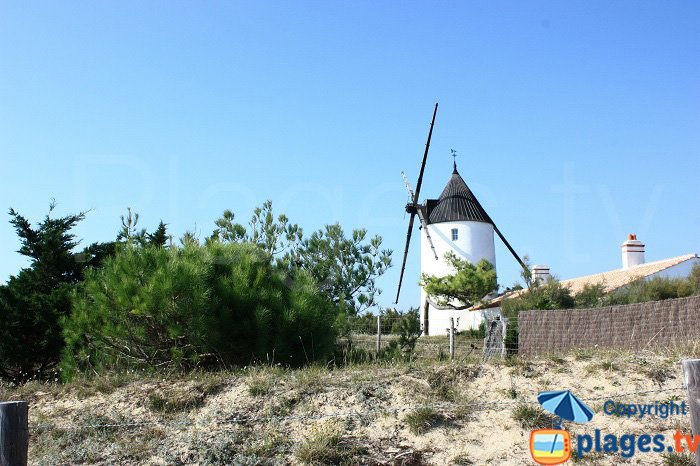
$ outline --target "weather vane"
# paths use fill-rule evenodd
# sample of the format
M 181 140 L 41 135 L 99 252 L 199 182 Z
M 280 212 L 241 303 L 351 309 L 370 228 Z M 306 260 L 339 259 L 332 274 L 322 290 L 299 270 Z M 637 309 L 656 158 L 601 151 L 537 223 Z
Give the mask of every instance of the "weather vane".
M 451 156 L 453 157 L 453 161 L 455 169 L 456 169 L 456 159 L 457 155 L 458 155 L 456 150 L 452 149 L 451 150 Z

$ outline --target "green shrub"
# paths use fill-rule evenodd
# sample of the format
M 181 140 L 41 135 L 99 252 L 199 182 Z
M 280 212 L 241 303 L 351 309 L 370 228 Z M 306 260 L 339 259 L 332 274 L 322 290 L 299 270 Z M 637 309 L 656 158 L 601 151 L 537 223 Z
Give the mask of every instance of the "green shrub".
M 669 278 L 659 277 L 648 280 L 640 279 L 608 295 L 603 304 L 610 305 L 628 304 L 686 297 L 700 293 L 700 267 L 695 266 L 689 277 L 685 278 Z
M 599 306 L 605 302 L 606 296 L 605 288 L 604 284 L 601 283 L 597 284 L 586 284 L 581 291 L 574 296 L 575 306 L 577 308 L 591 308 Z
M 302 270 L 287 278 L 272 266 L 263 252 L 253 245 L 212 243 L 202 246 L 190 241 L 182 248 L 128 245 L 106 261 L 102 269 L 88 271 L 85 281 L 74 295 L 72 313 L 63 323 L 67 347 L 62 360 L 63 373 L 69 377 L 77 371 L 89 369 L 132 368 L 184 369 L 248 364 L 257 361 L 297 366 L 316 360 L 325 361 L 332 356 L 335 343 L 334 324 L 337 309 L 320 292 L 310 277 Z

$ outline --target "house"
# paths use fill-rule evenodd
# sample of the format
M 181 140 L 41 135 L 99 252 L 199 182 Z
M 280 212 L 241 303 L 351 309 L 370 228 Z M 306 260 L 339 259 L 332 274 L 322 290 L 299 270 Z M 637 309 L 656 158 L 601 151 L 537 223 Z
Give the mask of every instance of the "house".
M 609 293 L 624 287 L 640 279 L 647 280 L 658 278 L 680 278 L 687 277 L 695 266 L 700 266 L 700 257 L 694 253 L 651 262 L 645 262 L 645 245 L 637 239 L 635 234 L 630 234 L 621 246 L 622 264 L 621 268 L 613 270 L 560 281 L 563 286 L 568 287 L 573 296 L 582 291 L 586 286 L 599 285 L 603 287 L 604 292 Z M 527 290 L 521 290 L 504 294 L 490 301 L 479 310 L 472 310 L 478 314 L 483 313 L 483 309 L 489 309 L 491 313 L 500 309 L 500 303 L 505 299 L 516 298 Z M 551 278 L 549 267 L 542 265 L 536 265 L 532 267 L 532 280 L 546 281 Z

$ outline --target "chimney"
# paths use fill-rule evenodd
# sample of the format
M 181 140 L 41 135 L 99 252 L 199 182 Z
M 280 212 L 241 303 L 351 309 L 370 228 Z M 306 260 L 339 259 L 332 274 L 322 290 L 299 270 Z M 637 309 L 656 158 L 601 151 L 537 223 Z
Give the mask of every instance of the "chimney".
M 534 265 L 532 268 L 532 282 L 538 281 L 543 282 L 547 282 L 547 280 L 551 279 L 551 276 L 549 267 L 545 265 Z
M 622 268 L 627 269 L 645 263 L 645 245 L 636 238 L 636 234 L 629 234 L 627 240 L 622 245 Z

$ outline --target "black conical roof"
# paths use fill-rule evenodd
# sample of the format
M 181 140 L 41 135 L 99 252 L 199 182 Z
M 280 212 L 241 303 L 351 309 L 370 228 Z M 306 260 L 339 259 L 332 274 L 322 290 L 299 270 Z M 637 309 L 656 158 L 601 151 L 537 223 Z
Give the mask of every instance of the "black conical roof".
M 452 176 L 436 203 L 429 213 L 428 223 L 435 223 L 461 221 L 475 221 L 493 224 L 490 218 L 458 172 L 455 164 Z

